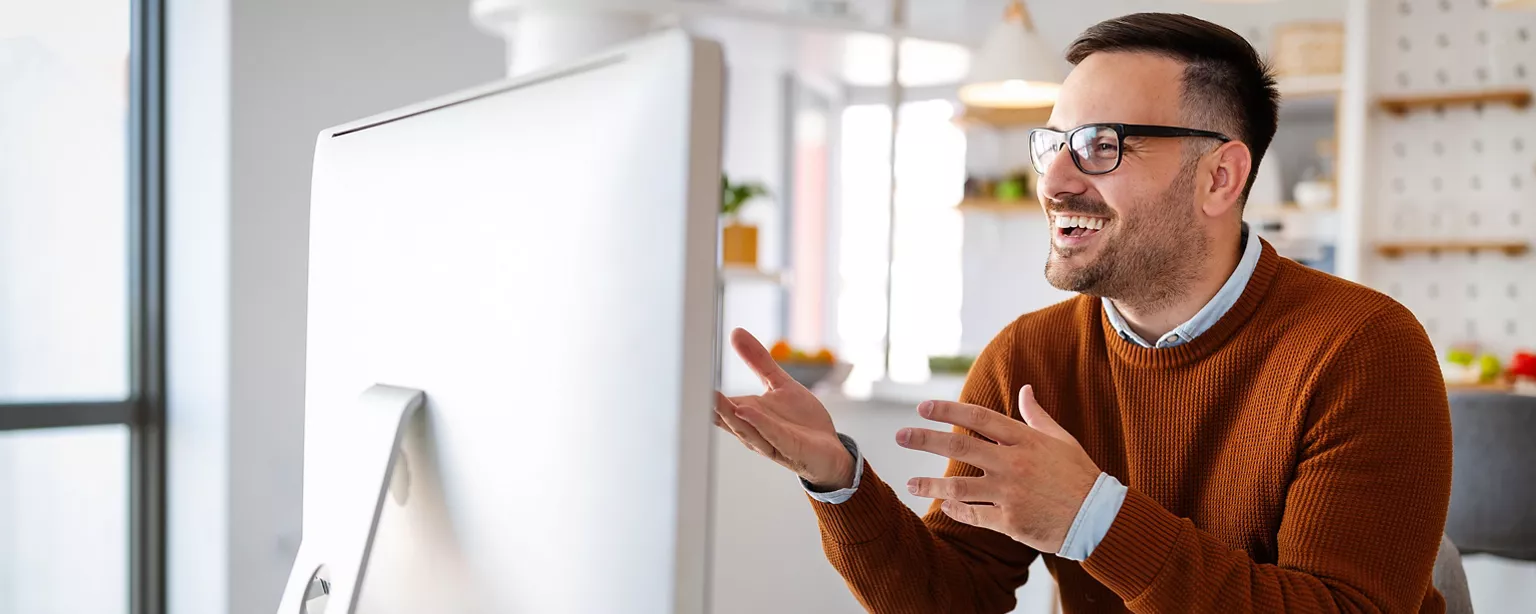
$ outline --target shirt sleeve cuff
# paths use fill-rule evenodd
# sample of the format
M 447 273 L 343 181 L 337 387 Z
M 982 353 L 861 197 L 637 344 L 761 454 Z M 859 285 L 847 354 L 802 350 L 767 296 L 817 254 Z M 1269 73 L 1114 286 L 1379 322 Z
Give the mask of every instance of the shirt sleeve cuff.
M 1118 515 L 1127 495 L 1128 489 L 1114 477 L 1101 472 L 1081 506 L 1057 556 L 1076 561 L 1082 561 L 1088 558 L 1107 533 Z
M 800 480 L 801 484 L 811 498 L 822 503 L 833 504 L 840 504 L 845 502 L 853 496 L 859 487 L 863 474 L 864 464 L 861 452 L 853 439 L 839 432 L 837 436 L 849 453 L 853 456 L 855 469 L 853 481 L 850 487 L 830 492 L 822 492 L 815 490 L 814 486 L 802 478 Z

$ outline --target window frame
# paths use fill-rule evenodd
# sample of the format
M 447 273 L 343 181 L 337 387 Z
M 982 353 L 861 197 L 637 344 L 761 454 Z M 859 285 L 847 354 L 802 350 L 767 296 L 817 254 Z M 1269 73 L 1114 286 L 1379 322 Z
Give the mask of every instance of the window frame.
M 25 403 L 0 403 L 0 432 L 124 424 L 130 431 L 129 485 L 128 610 L 131 614 L 158 614 L 165 611 L 165 383 L 163 136 L 164 0 L 131 0 L 130 89 L 128 127 L 128 308 L 130 396 L 118 401 Z

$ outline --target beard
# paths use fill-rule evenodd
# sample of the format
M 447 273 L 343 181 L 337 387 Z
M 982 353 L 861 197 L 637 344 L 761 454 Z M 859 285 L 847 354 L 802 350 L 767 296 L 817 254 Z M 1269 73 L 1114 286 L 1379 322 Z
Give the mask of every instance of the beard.
M 1154 309 L 1183 294 L 1196 279 L 1199 266 L 1210 254 L 1210 241 L 1202 231 L 1189 201 L 1196 169 L 1190 167 L 1151 201 L 1129 209 L 1132 213 L 1118 217 L 1112 227 L 1098 232 L 1097 258 L 1085 253 L 1085 248 L 1058 248 L 1053 239 L 1045 268 L 1046 279 L 1056 288 L 1119 301 L 1145 309 Z M 1079 196 L 1071 196 L 1054 202 L 1053 211 L 1108 217 L 1111 210 L 1103 201 Z

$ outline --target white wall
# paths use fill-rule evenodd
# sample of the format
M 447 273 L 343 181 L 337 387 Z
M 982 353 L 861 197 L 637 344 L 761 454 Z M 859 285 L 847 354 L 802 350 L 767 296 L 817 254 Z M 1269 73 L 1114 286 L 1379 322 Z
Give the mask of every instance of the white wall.
M 170 414 L 170 609 L 179 614 L 270 612 L 275 606 L 300 539 L 306 263 L 309 174 L 314 137 L 324 127 L 500 77 L 504 71 L 501 41 L 473 29 L 464 0 L 169 0 L 168 5 L 168 286 Z
M 964 213 L 961 352 L 976 355 L 1004 327 L 1019 316 L 1070 298 L 1076 294 L 1055 289 L 1044 278 L 1044 266 L 1049 247 L 1048 221 L 1034 200 L 1022 203 L 1023 210 L 1015 212 L 968 211 Z M 967 172 L 987 176 L 1000 176 L 1030 167 L 1026 129 L 974 129 L 967 132 Z
M 786 101 L 785 84 L 781 73 L 768 67 L 731 64 L 727 69 L 726 113 L 723 149 L 723 169 L 733 181 L 760 181 L 769 188 L 772 197 L 757 200 L 745 208 L 741 216 L 743 221 L 758 226 L 758 268 L 771 271 L 781 268 L 785 255 L 782 249 L 784 228 L 782 223 L 788 187 L 784 185 L 787 129 L 785 125 Z M 766 283 L 753 282 L 729 285 L 724 293 L 723 332 L 738 327 L 746 328 L 766 344 L 771 344 L 787 331 L 782 330 L 783 295 L 780 288 Z M 727 344 L 724 354 L 723 385 L 729 389 L 755 382 L 756 378 L 730 351 Z M 733 57 L 728 46 L 727 59 Z

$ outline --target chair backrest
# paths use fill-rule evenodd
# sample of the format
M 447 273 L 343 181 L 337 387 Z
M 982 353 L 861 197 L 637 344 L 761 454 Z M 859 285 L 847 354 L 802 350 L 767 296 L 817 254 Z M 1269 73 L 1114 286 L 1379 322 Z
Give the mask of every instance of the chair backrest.
M 1521 560 L 1536 561 L 1536 397 L 1487 393 L 1458 392 L 1450 395 L 1454 448 L 1452 495 L 1445 532 L 1462 554 L 1485 553 Z
M 1443 535 L 1433 570 L 1433 584 L 1445 600 L 1446 606 L 1445 614 L 1473 614 L 1470 592 L 1458 549 L 1447 536 Z

